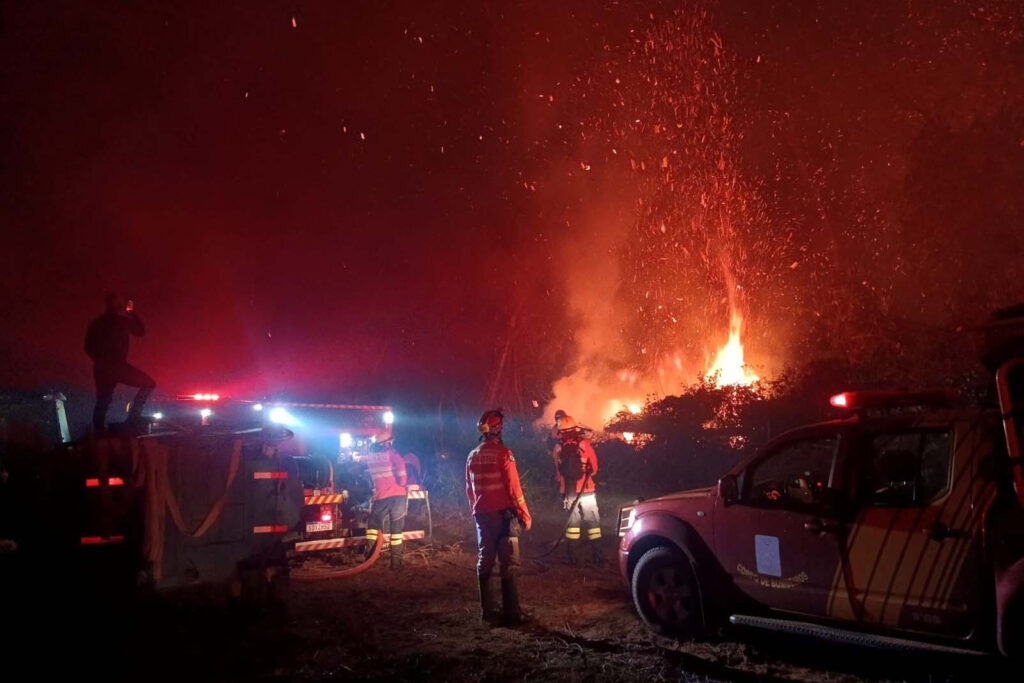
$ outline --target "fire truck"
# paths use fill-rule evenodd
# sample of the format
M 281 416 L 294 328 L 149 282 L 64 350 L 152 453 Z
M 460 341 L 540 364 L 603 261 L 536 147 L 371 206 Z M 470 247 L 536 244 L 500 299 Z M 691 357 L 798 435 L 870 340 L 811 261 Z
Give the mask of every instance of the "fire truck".
M 389 407 L 231 400 L 214 393 L 200 392 L 155 402 L 145 433 L 114 428 L 112 434 L 71 441 L 61 395 L 0 397 L 0 540 L 0 549 L 13 549 L 30 563 L 55 562 L 73 572 L 90 571 L 150 583 L 158 588 L 224 582 L 238 590 L 257 582 L 278 587 L 289 575 L 302 579 L 301 567 L 295 573 L 295 558 L 313 552 L 365 544 L 365 518 L 359 498 L 361 485 L 350 454 L 390 435 L 394 417 Z M 346 469 L 353 475 L 352 492 L 340 484 Z M 426 491 L 413 485 L 409 497 L 424 499 Z M 351 567 L 316 578 L 344 576 Z M 412 531 L 408 538 L 424 538 L 427 533 Z
M 728 627 L 771 630 L 895 650 L 923 649 L 939 652 L 975 653 L 995 650 L 1010 657 L 1024 654 L 1024 476 L 1021 447 L 1024 406 L 1024 305 L 998 312 L 986 326 L 985 364 L 995 373 L 990 405 L 967 407 L 951 392 L 850 391 L 832 396 L 831 403 L 844 417 L 800 428 L 779 436 L 721 478 L 716 487 L 685 491 L 624 506 L 619 512 L 619 564 L 640 618 L 657 633 L 687 638 Z

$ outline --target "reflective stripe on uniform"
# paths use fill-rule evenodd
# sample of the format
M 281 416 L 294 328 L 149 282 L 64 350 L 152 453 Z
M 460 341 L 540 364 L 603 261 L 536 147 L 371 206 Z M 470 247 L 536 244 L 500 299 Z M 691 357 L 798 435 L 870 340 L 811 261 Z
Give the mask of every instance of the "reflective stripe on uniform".
M 596 539 L 601 538 L 602 534 L 601 530 L 598 526 L 598 528 L 592 528 L 588 529 L 587 533 L 589 539 Z
M 578 527 L 570 527 L 566 529 L 565 536 L 568 539 L 572 540 L 576 540 L 580 539 L 581 535 L 581 529 Z
M 403 542 L 403 534 L 393 534 L 390 536 L 391 544 L 394 545 L 401 545 Z

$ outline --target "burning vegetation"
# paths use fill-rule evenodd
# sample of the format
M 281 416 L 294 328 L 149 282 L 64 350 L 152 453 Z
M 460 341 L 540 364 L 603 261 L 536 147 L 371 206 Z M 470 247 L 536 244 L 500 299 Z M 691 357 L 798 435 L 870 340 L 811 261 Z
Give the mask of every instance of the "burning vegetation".
M 572 371 L 554 384 L 545 419 L 558 407 L 573 406 L 586 423 L 598 428 L 625 406 L 699 390 L 699 386 L 757 387 L 761 378 L 779 378 L 802 363 L 842 359 L 870 382 L 895 381 L 900 386 L 942 383 L 969 373 L 970 343 L 963 331 L 995 305 L 1024 297 L 1019 258 L 1005 257 L 1021 245 L 1010 233 L 1018 227 L 1022 204 L 995 190 L 1022 173 L 1020 143 L 1021 78 L 1003 68 L 1022 43 L 1020 7 L 1007 2 L 976 8 L 957 2 L 940 10 L 911 8 L 905 17 L 881 9 L 871 20 L 887 27 L 878 37 L 859 44 L 832 32 L 828 50 L 821 50 L 824 34 L 842 25 L 844 15 L 794 17 L 787 2 L 764 12 L 743 12 L 719 3 L 692 2 L 671 11 L 653 12 L 632 24 L 623 40 L 605 43 L 603 64 L 583 69 L 574 84 L 578 135 L 572 148 L 583 164 L 570 173 L 569 187 L 593 198 L 593 208 L 564 214 L 574 257 L 582 238 L 591 243 L 591 266 L 567 277 L 568 296 L 578 320 Z M 781 54 L 751 20 L 772 15 L 804 42 Z M 999 160 L 989 164 L 970 150 L 983 148 Z

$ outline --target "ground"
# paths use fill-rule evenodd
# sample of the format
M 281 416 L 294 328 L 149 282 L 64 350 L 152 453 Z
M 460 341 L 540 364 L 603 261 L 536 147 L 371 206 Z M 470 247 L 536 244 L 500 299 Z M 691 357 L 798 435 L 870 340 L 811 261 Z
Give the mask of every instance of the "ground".
M 380 561 L 364 573 L 348 579 L 316 583 L 290 582 L 279 605 L 254 609 L 232 608 L 219 589 L 209 587 L 153 596 L 116 606 L 93 605 L 96 622 L 87 614 L 72 615 L 58 607 L 39 617 L 42 632 L 58 633 L 42 643 L 59 643 L 66 662 L 49 654 L 27 658 L 34 668 L 72 663 L 74 671 L 99 670 L 109 679 L 191 681 L 386 681 L 840 681 L 885 680 L 944 681 L 975 680 L 980 669 L 988 680 L 1006 678 L 1005 664 L 993 658 L 950 659 L 881 655 L 876 652 L 733 631 L 706 643 L 679 643 L 652 637 L 635 616 L 625 584 L 612 563 L 603 568 L 573 568 L 563 563 L 562 547 L 542 560 L 526 559 L 520 592 L 535 612 L 533 623 L 521 628 L 490 627 L 478 621 L 473 542 L 468 518 L 443 520 L 432 545 L 409 543 L 406 569 L 396 574 Z M 559 534 L 553 509 L 523 541 L 527 558 L 542 554 Z M 613 557 L 615 540 L 609 533 L 604 542 L 605 555 Z M 14 647 L 9 663 L 30 650 Z M 112 620 L 101 630 L 89 630 L 102 619 Z

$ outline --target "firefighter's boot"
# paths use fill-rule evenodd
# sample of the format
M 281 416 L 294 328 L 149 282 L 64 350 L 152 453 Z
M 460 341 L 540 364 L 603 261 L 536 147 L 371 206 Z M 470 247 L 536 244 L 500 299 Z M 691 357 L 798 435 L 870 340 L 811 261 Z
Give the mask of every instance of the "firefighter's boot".
M 604 556 L 600 546 L 599 540 L 595 539 L 588 542 L 591 552 L 591 559 L 593 566 L 599 568 L 604 566 Z
M 395 570 L 401 570 L 404 565 L 403 552 L 404 544 L 402 534 L 391 534 L 390 555 L 390 569 Z
M 490 574 L 484 575 L 478 575 L 479 593 L 481 609 L 481 620 L 487 623 L 498 623 L 501 619 L 501 614 L 496 603 L 491 587 Z
M 567 563 L 571 566 L 578 566 L 580 562 L 579 546 L 580 542 L 579 540 L 569 539 L 567 537 L 566 541 Z
M 507 625 L 519 625 L 527 622 L 532 615 L 528 610 L 523 609 L 520 603 L 519 598 L 516 575 L 512 574 L 501 579 L 502 601 L 502 610 L 503 622 Z

